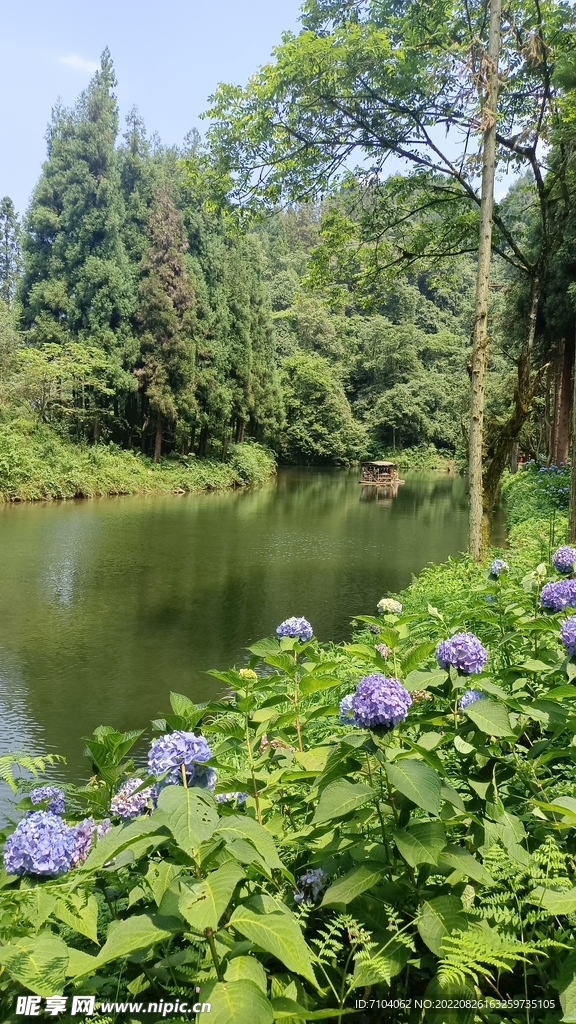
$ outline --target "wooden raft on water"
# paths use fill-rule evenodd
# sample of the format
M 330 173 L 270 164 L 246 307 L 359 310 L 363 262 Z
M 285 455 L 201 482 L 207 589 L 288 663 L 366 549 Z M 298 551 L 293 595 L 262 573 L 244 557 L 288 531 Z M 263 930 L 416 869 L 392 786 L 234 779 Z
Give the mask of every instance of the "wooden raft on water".
M 399 479 L 399 474 L 398 467 L 395 463 L 387 461 L 371 461 L 362 463 L 360 484 L 373 486 L 395 488 L 404 483 L 404 480 Z

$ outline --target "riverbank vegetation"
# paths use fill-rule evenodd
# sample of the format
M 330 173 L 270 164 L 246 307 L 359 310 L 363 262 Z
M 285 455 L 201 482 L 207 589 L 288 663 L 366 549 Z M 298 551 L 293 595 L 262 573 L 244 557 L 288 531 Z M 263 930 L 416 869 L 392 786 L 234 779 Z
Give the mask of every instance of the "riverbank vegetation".
M 491 1024 L 549 1024 L 572 1020 L 576 979 L 573 945 L 576 882 L 572 756 L 576 620 L 562 602 L 576 553 L 561 549 L 552 563 L 528 564 L 522 550 L 483 566 L 469 559 L 428 568 L 404 593 L 357 612 L 351 644 L 319 644 L 305 619 L 288 619 L 273 636 L 250 646 L 244 666 L 213 674 L 222 696 L 203 705 L 177 693 L 148 736 L 101 727 L 86 741 L 93 774 L 87 785 L 45 789 L 51 778 L 15 781 L 25 818 L 5 828 L 0 994 L 8 1016 L 18 994 L 61 995 L 69 1011 L 74 995 L 96 994 L 96 1020 L 117 1020 L 119 998 L 133 1015 L 162 1002 L 168 1020 L 184 1019 L 179 1006 L 192 998 L 211 1005 L 211 1019 L 221 1024 L 291 1020 L 369 1021 L 374 1015 L 357 1000 L 377 999 L 400 1022 Z
M 89 497 L 107 495 L 185 492 L 264 483 L 274 474 L 276 465 L 273 453 L 254 441 L 231 446 L 226 463 L 213 459 L 198 459 L 191 455 L 166 457 L 157 462 L 137 452 L 124 451 L 115 445 L 72 443 L 69 438 L 44 425 L 18 420 L 5 425 L 0 431 L 0 501 L 29 501 Z

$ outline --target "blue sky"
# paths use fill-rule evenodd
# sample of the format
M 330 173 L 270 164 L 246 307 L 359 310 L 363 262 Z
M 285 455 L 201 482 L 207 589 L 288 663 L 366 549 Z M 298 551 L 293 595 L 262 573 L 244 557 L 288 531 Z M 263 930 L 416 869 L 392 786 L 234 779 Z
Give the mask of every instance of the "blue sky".
M 44 136 L 52 108 L 59 96 L 69 106 L 86 86 L 106 44 L 110 48 L 119 84 L 117 91 L 122 119 L 132 105 L 137 105 L 150 133 L 157 131 L 164 143 L 181 143 L 189 129 L 199 125 L 198 114 L 206 108 L 207 98 L 219 81 L 243 83 L 258 66 L 265 63 L 284 29 L 296 29 L 301 0 L 154 0 L 99 0 L 90 4 L 83 0 L 29 0 L 3 4 L 0 44 L 0 136 L 2 143 L 0 162 L 0 196 L 11 195 L 19 212 L 23 214 L 40 172 L 46 149 Z

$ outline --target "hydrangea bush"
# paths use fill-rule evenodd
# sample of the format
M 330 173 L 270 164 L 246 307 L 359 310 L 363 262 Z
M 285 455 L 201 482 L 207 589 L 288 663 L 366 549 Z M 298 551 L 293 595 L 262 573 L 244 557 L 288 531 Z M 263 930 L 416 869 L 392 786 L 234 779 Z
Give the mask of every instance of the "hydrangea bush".
M 571 1019 L 576 980 L 573 938 L 576 902 L 574 767 L 576 616 L 560 615 L 571 580 L 553 581 L 545 563 L 519 572 L 511 555 L 508 570 L 492 574 L 488 563 L 471 583 L 450 564 L 433 603 L 407 593 L 398 612 L 357 616 L 354 636 L 344 645 L 319 644 L 298 618 L 252 646 L 243 668 L 212 673 L 219 697 L 202 705 L 172 693 L 170 711 L 153 723 L 153 736 L 101 727 L 86 742 L 92 772 L 89 784 L 67 788 L 66 806 L 49 779 L 31 791 L 24 782 L 20 821 L 6 826 L 0 894 L 0 1007 L 9 1021 L 18 995 L 96 994 L 98 1019 L 112 1020 L 101 1007 L 127 993 L 134 1003 L 162 1002 L 166 1020 L 192 1020 L 175 1007 L 183 1001 L 209 1003 L 211 1020 L 248 1024 L 314 1019 L 374 1021 L 370 998 L 392 1009 L 397 1024 L 550 1024 Z M 440 1002 L 439 1012 L 415 1010 L 415 999 Z M 491 1011 L 487 998 L 507 1000 L 507 1010 Z M 445 1006 L 459 999 L 456 1017 Z

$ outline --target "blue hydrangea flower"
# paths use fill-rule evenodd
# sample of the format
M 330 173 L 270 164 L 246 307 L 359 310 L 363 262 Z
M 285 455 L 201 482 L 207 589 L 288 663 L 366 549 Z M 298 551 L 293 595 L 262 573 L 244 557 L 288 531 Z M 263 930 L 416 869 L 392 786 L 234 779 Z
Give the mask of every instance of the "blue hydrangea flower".
M 68 871 L 72 865 L 75 848 L 75 830 L 64 822 L 59 816 L 47 811 L 37 811 L 29 814 L 20 821 L 15 830 L 6 840 L 3 853 L 4 866 L 8 874 L 32 874 L 50 876 L 56 876 Z
M 576 608 L 576 580 L 571 578 L 545 584 L 541 591 L 540 598 L 540 602 L 543 607 L 552 611 L 561 611 L 568 607 Z
M 321 868 L 309 870 L 299 878 L 299 890 L 294 893 L 294 900 L 297 904 L 304 903 L 317 903 L 320 897 L 328 887 L 329 878 Z
M 463 693 L 458 703 L 459 709 L 462 711 L 471 704 L 486 697 L 485 693 L 477 689 L 470 689 Z
M 494 578 L 498 578 L 501 574 L 509 571 L 509 564 L 504 560 L 500 558 L 496 558 L 491 563 L 489 572 L 490 576 Z
M 241 804 L 245 803 L 248 797 L 248 793 L 236 791 L 232 792 L 217 794 L 215 796 L 215 800 L 220 803 L 224 803 L 234 801 L 238 804 Z
M 183 785 L 182 766 L 184 766 L 187 784 L 213 790 L 216 782 L 216 772 L 203 764 L 213 756 L 206 739 L 191 732 L 176 731 L 160 737 L 151 744 L 148 756 L 148 765 L 150 774 L 159 777 L 169 772 L 163 784 Z
M 87 817 L 73 827 L 73 851 L 72 855 L 71 866 L 74 867 L 86 860 L 95 839 L 98 840 L 110 830 L 111 824 L 110 819 L 105 819 L 97 824 L 92 817 Z
M 406 716 L 412 701 L 409 693 L 397 678 L 389 678 L 377 672 L 361 678 L 354 693 L 340 703 L 340 720 L 364 728 L 375 728 L 379 726 L 390 728 L 400 723 Z
M 353 694 L 349 694 L 341 700 L 339 710 L 339 720 L 342 725 L 356 724 L 354 712 L 352 706 Z
M 397 600 L 390 598 L 382 598 L 377 605 L 378 614 L 391 614 L 400 615 L 402 612 L 402 604 Z
M 134 818 L 153 806 L 155 799 L 154 787 L 147 787 L 136 792 L 142 784 L 142 780 L 138 778 L 130 778 L 124 782 L 111 801 L 110 808 L 111 813 L 124 819 Z
M 37 787 L 30 792 L 30 798 L 32 803 L 36 805 L 45 800 L 49 801 L 46 806 L 46 810 L 54 814 L 59 815 L 63 814 L 65 809 L 65 794 L 63 790 L 56 786 L 50 785 Z
M 566 545 L 558 548 L 552 556 L 552 563 L 557 572 L 561 574 L 569 574 L 573 572 L 576 561 L 576 548 Z
M 561 627 L 560 634 L 562 642 L 566 650 L 570 657 L 576 656 L 576 616 L 574 615 L 566 619 Z
M 466 675 L 477 674 L 481 672 L 488 658 L 488 653 L 476 635 L 470 632 L 456 633 L 448 639 L 440 642 L 436 648 L 436 656 L 439 666 L 447 672 L 451 665 L 460 673 Z
M 287 637 L 300 639 L 303 642 L 309 641 L 313 636 L 313 629 L 310 623 L 304 617 L 291 617 L 280 624 L 275 631 L 278 638 Z

